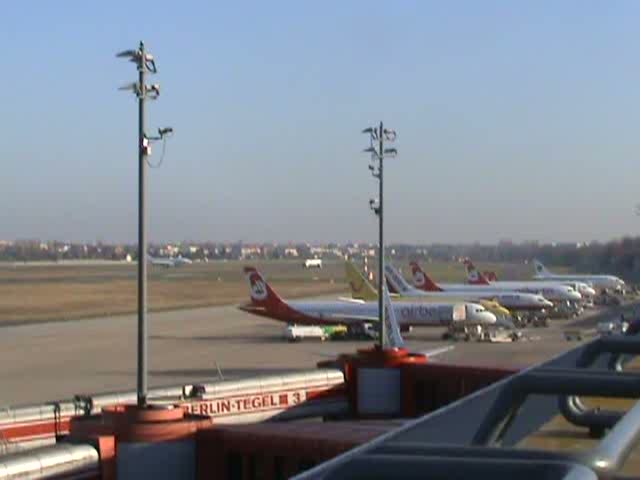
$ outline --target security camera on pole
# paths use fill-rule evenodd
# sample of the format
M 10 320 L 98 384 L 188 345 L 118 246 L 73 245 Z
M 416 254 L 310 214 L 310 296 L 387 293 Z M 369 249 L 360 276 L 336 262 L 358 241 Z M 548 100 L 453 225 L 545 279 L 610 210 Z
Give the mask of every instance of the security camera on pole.
M 153 55 L 147 52 L 143 42 L 140 42 L 138 50 L 128 50 L 120 52 L 116 56 L 120 58 L 125 58 L 137 65 L 138 81 L 121 87 L 120 90 L 132 90 L 138 100 L 138 163 L 139 167 L 138 256 L 138 361 L 137 384 L 137 407 L 144 407 L 147 402 L 147 288 L 146 284 L 147 272 L 147 261 L 146 216 L 145 201 L 147 157 L 151 156 L 151 146 L 150 142 L 163 139 L 167 135 L 174 131 L 169 127 L 158 130 L 158 136 L 148 137 L 145 132 L 145 101 L 149 99 L 154 100 L 158 98 L 160 93 L 160 88 L 158 84 L 146 85 L 146 75 L 158 73 Z
M 379 345 L 382 350 L 387 348 L 389 341 L 384 324 L 385 320 L 384 305 L 384 284 L 385 280 L 384 269 L 384 249 L 383 206 L 383 161 L 385 157 L 394 157 L 398 154 L 396 148 L 385 148 L 385 142 L 394 142 L 397 136 L 395 130 L 385 129 L 381 121 L 379 126 L 366 128 L 361 132 L 370 135 L 370 146 L 363 151 L 371 154 L 371 163 L 369 167 L 373 177 L 378 179 L 379 187 L 379 195 L 377 199 L 371 199 L 369 202 L 370 207 L 379 218 L 378 285 Z

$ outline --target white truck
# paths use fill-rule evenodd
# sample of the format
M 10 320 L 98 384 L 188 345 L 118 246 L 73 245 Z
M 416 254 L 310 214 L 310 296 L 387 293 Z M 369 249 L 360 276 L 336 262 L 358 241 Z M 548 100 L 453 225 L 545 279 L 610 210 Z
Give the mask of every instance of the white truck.
M 306 259 L 304 262 L 304 268 L 308 269 L 313 268 L 322 268 L 322 259 L 314 258 L 312 259 Z
M 369 322 L 357 325 L 352 325 L 348 327 L 342 326 L 325 326 L 299 325 L 287 325 L 284 330 L 283 337 L 290 342 L 298 342 L 304 340 L 318 340 L 322 341 L 329 340 L 357 340 L 378 339 L 378 333 L 375 326 Z
M 291 342 L 296 342 L 311 339 L 323 341 L 327 340 L 327 335 L 324 329 L 319 326 L 308 326 L 288 325 L 284 330 L 284 338 Z

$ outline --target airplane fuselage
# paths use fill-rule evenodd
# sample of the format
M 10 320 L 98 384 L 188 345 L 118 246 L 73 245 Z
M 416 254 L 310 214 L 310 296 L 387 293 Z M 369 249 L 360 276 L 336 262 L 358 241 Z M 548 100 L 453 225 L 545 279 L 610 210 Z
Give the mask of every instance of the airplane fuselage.
M 308 324 L 318 325 L 355 324 L 375 322 L 378 317 L 378 302 L 367 302 L 357 303 L 337 301 L 287 301 L 288 309 L 283 308 L 278 311 L 247 306 L 241 307 L 245 311 L 291 323 Z M 448 326 L 455 322 L 466 322 L 470 324 L 490 325 L 496 322 L 496 317 L 480 305 L 469 303 L 435 303 L 393 302 L 392 306 L 398 322 L 401 326 Z
M 552 275 L 544 274 L 537 274 L 534 278 L 545 281 L 570 282 L 579 282 L 589 284 L 598 289 L 617 289 L 624 288 L 625 282 L 617 277 L 608 275 L 592 275 L 550 274 Z
M 476 289 L 485 292 L 502 292 L 503 294 L 507 291 L 533 294 L 543 296 L 544 298 L 553 302 L 570 300 L 571 301 L 576 301 L 581 299 L 581 295 L 570 287 L 563 285 L 555 284 L 544 284 L 532 281 L 533 282 L 495 282 L 489 285 L 457 284 L 441 284 L 440 286 L 444 291 L 467 292 L 472 292 Z

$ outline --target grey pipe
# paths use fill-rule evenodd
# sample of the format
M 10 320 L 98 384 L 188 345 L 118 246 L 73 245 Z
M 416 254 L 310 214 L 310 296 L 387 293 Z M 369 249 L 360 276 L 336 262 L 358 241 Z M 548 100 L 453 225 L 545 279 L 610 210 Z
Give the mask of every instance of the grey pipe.
M 6 455 L 0 458 L 0 480 L 11 480 L 19 478 L 41 479 L 63 474 L 67 475 L 74 474 L 76 479 L 82 474 L 96 476 L 99 472 L 100 466 L 99 455 L 94 447 L 84 444 L 71 444 L 61 443 L 53 446 L 43 447 L 24 452 Z

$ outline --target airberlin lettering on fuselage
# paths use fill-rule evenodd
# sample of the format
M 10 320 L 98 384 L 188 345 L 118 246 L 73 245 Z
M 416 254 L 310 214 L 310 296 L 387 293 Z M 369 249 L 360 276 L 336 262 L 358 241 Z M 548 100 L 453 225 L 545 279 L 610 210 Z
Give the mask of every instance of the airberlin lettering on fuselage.
M 404 324 L 417 321 L 425 321 L 434 323 L 439 322 L 443 324 L 449 323 L 450 319 L 441 308 L 431 307 L 419 304 L 416 305 L 404 306 L 399 309 L 399 315 Z

